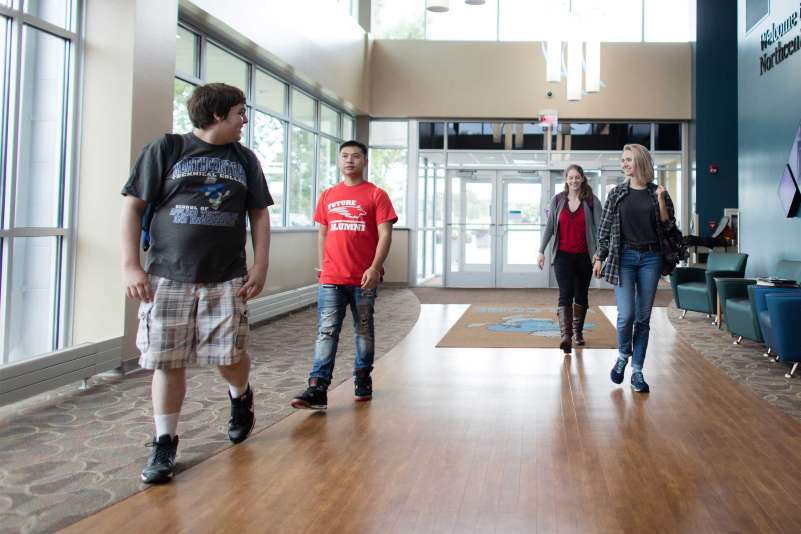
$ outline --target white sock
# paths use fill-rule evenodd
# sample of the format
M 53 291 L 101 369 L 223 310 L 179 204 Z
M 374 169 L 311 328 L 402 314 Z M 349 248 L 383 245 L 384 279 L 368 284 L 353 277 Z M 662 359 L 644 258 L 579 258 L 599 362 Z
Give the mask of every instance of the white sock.
M 177 435 L 177 428 L 179 416 L 179 413 L 175 413 L 171 414 L 166 414 L 160 415 L 154 414 L 154 417 L 156 429 L 156 439 L 161 436 L 167 434 L 172 438 Z
M 250 383 L 246 383 L 244 387 L 239 388 L 229 383 L 229 390 L 231 397 L 235 399 L 240 397 L 244 395 L 247 391 Z

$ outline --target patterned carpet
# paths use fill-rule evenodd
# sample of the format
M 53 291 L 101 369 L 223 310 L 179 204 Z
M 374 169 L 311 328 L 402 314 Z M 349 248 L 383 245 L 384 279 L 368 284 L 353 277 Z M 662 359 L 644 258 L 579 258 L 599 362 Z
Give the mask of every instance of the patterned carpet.
M 149 397 L 150 372 L 141 371 L 122 378 L 96 377 L 87 391 L 68 386 L 0 409 L 0 533 L 51 532 L 143 489 L 137 478 L 150 450 L 142 445 L 151 438 L 153 427 Z M 311 361 L 316 323 L 315 308 L 307 308 L 256 328 L 252 331 L 250 350 L 254 362 L 251 380 L 256 395 L 256 433 L 292 413 L 289 402 L 292 396 L 303 389 Z M 229 406 L 226 385 L 214 370 L 194 370 L 188 373 L 187 398 L 181 414 L 178 470 L 184 470 L 231 446 L 226 435 Z M 407 335 L 419 316 L 420 302 L 409 289 L 383 289 L 376 304 L 376 358 L 381 357 Z M 350 378 L 354 356 L 353 328 L 348 318 L 342 332 L 333 384 L 338 384 Z
M 732 336 L 725 328 L 719 329 L 713 326 L 705 314 L 688 312 L 684 319 L 680 319 L 681 311 L 671 307 L 668 311 L 669 319 L 679 333 L 682 340 L 719 368 L 735 381 L 749 387 L 765 400 L 792 416 L 801 419 L 801 373 L 790 379 L 784 377 L 792 366 L 763 356 L 765 349 L 763 345 L 744 339 L 741 345 L 734 345 Z

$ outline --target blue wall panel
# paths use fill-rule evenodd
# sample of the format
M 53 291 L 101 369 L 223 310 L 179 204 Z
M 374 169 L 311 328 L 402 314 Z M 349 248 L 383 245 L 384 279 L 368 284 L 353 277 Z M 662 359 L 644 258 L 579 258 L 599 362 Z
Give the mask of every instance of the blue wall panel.
M 775 51 L 776 43 L 769 44 L 763 52 L 761 42 L 764 33 L 785 21 L 795 13 L 795 24 L 780 39 L 783 45 L 801 34 L 801 6 L 798 0 L 770 0 L 770 13 L 749 32 L 745 33 L 746 0 L 738 0 L 738 111 L 739 161 L 739 205 L 741 212 L 741 250 L 750 254 L 747 271 L 751 275 L 767 275 L 779 259 L 801 259 L 801 218 L 788 219 L 783 216 L 777 190 L 784 166 L 787 162 L 792 141 L 801 120 L 801 49 L 774 66 L 771 70 L 760 74 L 760 58 Z
M 695 119 L 696 211 L 699 215 L 700 235 L 708 235 L 707 222 L 711 220 L 718 222 L 722 216 L 724 208 L 738 208 L 737 66 L 737 12 L 735 4 L 729 0 L 698 0 L 697 5 L 697 41 L 695 47 Z M 708 169 L 712 163 L 719 169 L 717 174 L 711 174 Z

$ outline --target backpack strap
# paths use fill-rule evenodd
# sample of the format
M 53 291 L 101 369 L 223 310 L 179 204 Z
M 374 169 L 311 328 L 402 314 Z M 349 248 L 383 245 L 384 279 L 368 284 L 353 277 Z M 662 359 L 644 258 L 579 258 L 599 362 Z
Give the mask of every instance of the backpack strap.
M 168 158 L 163 179 L 167 177 L 179 160 L 183 151 L 183 135 L 168 133 L 164 135 L 167 148 Z M 140 242 L 141 248 L 146 252 L 150 247 L 150 228 L 157 206 L 160 201 L 147 203 L 141 221 Z
M 165 136 L 166 143 L 168 150 L 168 164 L 166 168 L 164 179 L 170 173 L 181 157 L 183 150 L 183 136 L 179 134 L 166 133 Z

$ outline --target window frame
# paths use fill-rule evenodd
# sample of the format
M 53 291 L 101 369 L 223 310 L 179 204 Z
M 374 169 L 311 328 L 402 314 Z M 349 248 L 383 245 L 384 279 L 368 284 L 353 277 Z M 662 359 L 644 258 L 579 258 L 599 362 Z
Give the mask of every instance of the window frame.
M 32 354 L 19 362 L 71 345 L 74 302 L 75 258 L 75 222 L 77 218 L 76 179 L 78 171 L 79 129 L 79 112 L 82 76 L 84 0 L 70 0 L 68 23 L 63 27 L 27 13 L 18 1 L 14 7 L 0 6 L 0 16 L 6 19 L 6 40 L 0 53 L 6 53 L 4 72 L 0 73 L 0 82 L 5 93 L 0 112 L 0 368 L 10 363 L 10 336 L 12 288 L 15 277 L 14 260 L 15 241 L 20 239 L 46 237 L 54 238 L 55 249 L 51 258 L 56 276 L 51 289 L 52 322 L 49 326 L 50 336 L 49 349 L 43 353 Z M 58 213 L 54 226 L 16 226 L 17 183 L 20 175 L 19 147 L 23 124 L 20 115 L 22 108 L 26 28 L 64 40 L 63 73 L 64 86 L 60 112 L 62 116 L 58 184 L 55 193 Z
M 694 32 L 690 31 L 689 35 L 693 40 L 647 40 L 645 31 L 646 25 L 646 0 L 639 0 L 639 7 L 640 11 L 639 22 L 639 39 L 634 40 L 632 39 L 619 38 L 611 39 L 602 39 L 603 42 L 642 43 L 695 42 L 697 37 Z M 501 14 L 504 7 L 504 0 L 497 0 L 496 18 L 494 26 L 495 35 L 494 39 L 484 39 L 474 40 L 478 42 L 530 42 L 530 39 L 517 39 L 505 40 L 501 39 Z M 422 20 L 422 38 L 412 40 L 453 41 L 474 41 L 466 37 L 439 39 L 432 39 L 428 37 L 430 17 L 440 16 L 437 14 L 431 14 L 428 10 L 424 8 Z M 691 12 L 688 22 L 688 28 L 692 28 L 693 24 L 697 17 L 696 12 Z M 373 10 L 371 14 L 371 26 L 375 27 L 377 14 L 377 10 Z M 381 35 L 377 35 L 376 38 L 381 39 L 396 39 L 396 37 Z M 491 25 L 492 21 L 488 19 L 487 24 Z M 568 32 L 565 28 L 564 32 Z
M 373 150 L 394 150 L 401 149 L 406 151 L 406 185 L 404 193 L 404 204 L 403 219 L 396 224 L 393 228 L 412 228 L 413 224 L 410 221 L 410 203 L 411 199 L 409 182 L 411 178 L 411 174 L 410 155 L 412 151 L 412 139 L 417 140 L 417 135 L 412 133 L 412 119 L 405 119 L 381 117 L 371 117 L 369 121 L 368 128 L 374 123 L 383 122 L 406 123 L 406 140 L 405 145 L 379 144 L 375 144 L 372 139 L 372 133 L 370 136 L 370 142 L 368 145 L 368 163 L 367 176 L 369 177 L 371 170 L 371 154 Z M 387 191 L 391 199 L 391 192 Z M 416 122 L 413 128 L 417 128 Z M 416 176 L 416 168 L 414 171 Z

